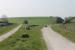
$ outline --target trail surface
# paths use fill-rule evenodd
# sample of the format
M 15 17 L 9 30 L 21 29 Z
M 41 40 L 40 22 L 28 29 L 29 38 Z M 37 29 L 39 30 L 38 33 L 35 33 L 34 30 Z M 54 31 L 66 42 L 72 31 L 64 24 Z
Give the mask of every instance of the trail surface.
M 6 39 L 17 31 L 22 25 L 20 25 L 18 26 L 12 30 L 0 36 L 0 42 L 1 42 Z
M 51 29 L 51 27 L 45 27 L 42 29 L 43 37 L 47 45 L 48 50 L 75 50 L 75 43 L 73 43 L 62 36 L 56 32 Z

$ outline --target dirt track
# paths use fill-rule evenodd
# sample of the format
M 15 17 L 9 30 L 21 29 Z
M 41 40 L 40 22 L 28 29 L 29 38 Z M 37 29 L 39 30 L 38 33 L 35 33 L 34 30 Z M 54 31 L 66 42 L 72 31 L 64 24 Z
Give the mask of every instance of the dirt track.
M 20 25 L 18 26 L 12 30 L 0 36 L 0 42 L 1 42 L 6 39 L 17 31 L 22 25 Z
M 46 45 L 47 43 L 48 50 L 75 50 L 75 43 L 73 43 L 62 36 L 56 32 L 51 29 L 51 27 L 44 27 L 42 30 L 44 41 L 45 39 Z

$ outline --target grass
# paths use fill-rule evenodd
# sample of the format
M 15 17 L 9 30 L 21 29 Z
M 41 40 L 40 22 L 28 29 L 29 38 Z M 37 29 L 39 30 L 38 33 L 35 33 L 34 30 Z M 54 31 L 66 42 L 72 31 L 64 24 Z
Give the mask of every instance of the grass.
M 52 17 L 30 17 L 32 18 L 27 18 L 30 24 L 34 24 L 41 25 L 48 24 L 52 24 L 54 22 Z
M 24 20 L 28 20 L 29 24 L 33 24 L 40 25 L 49 24 L 53 24 L 54 23 L 53 18 L 54 17 L 20 17 L 18 18 L 9 18 L 8 20 L 13 23 L 22 24 Z
M 44 42 L 43 37 L 42 39 L 41 30 L 40 32 L 41 27 L 40 26 L 32 28 L 31 30 L 25 30 L 24 26 L 22 26 L 16 33 L 4 41 L 0 43 L 0 50 L 47 50 L 45 45 Z M 25 33 L 27 33 L 29 36 L 29 38 L 24 38 L 26 39 L 21 38 L 21 35 Z
M 2 42 L 0 42 L 0 50 L 47 50 L 45 43 L 42 37 L 41 30 L 40 30 L 43 26 L 44 25 L 54 24 L 53 17 L 20 17 L 18 18 L 11 18 L 7 19 L 12 23 L 20 24 L 24 24 L 23 23 L 24 20 L 28 20 L 30 26 L 31 25 L 39 25 L 39 26 L 31 28 L 31 30 L 25 30 L 24 26 L 23 26 L 14 34 Z M 25 39 L 20 37 L 22 36 L 20 35 L 23 35 L 25 33 L 29 35 L 29 38 L 25 38 Z
M 56 32 L 60 32 L 58 33 L 62 35 L 65 37 L 75 43 L 75 23 L 68 23 L 70 24 L 61 25 L 63 24 L 58 24 L 52 25 L 52 27 Z
M 17 26 L 17 24 L 14 24 L 9 26 L 5 26 L 1 27 L 0 25 L 0 35 L 1 35 L 11 30 Z

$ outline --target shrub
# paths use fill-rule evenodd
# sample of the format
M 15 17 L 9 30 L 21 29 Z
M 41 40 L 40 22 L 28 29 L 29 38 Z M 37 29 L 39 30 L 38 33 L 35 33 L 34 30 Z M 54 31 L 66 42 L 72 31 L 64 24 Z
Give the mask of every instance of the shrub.
M 29 38 L 29 35 L 28 34 L 24 34 L 20 37 L 25 38 Z
M 63 23 L 65 21 L 60 17 L 56 17 L 56 23 Z
M 25 19 L 24 24 L 28 24 L 28 21 L 26 20 Z

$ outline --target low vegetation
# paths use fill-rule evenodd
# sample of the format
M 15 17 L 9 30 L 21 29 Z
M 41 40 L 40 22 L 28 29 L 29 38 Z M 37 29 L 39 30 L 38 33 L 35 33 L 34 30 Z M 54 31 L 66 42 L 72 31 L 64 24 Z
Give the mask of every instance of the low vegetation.
M 0 26 L 0 35 L 1 35 L 11 30 L 17 26 L 17 24 L 12 24 L 14 25 L 4 26 Z
M 42 34 L 41 34 L 41 30 L 40 30 L 44 26 L 49 24 L 54 24 L 53 17 L 30 17 L 30 18 L 28 18 L 26 17 L 26 18 L 23 17 L 23 18 L 20 17 L 20 18 L 10 18 L 8 19 L 10 21 L 10 23 L 15 23 L 19 25 L 19 24 L 25 24 L 14 34 L 2 42 L 0 42 L 0 50 L 47 50 L 44 40 L 43 41 Z M 27 24 L 27 27 L 25 28 L 26 25 Z M 26 28 L 29 27 L 27 30 Z M 7 26 L 7 27 L 10 27 L 10 26 Z M 27 21 L 25 21 L 26 19 Z M 29 28 L 31 28 L 29 29 Z M 25 22 L 25 23 L 24 22 Z M 13 27 L 13 26 L 12 26 Z M 6 29 L 5 30 L 6 30 Z
M 75 20 L 72 16 L 70 19 L 70 17 L 66 19 L 64 25 L 63 23 L 59 24 L 56 24 L 52 25 L 52 28 L 56 31 L 58 32 L 65 37 L 75 43 Z
M 30 30 L 25 30 L 24 26 L 22 26 L 16 33 L 4 41 L 0 43 L 0 50 L 47 50 L 44 42 L 42 38 L 41 31 L 40 32 L 41 27 L 40 26 L 34 27 Z

